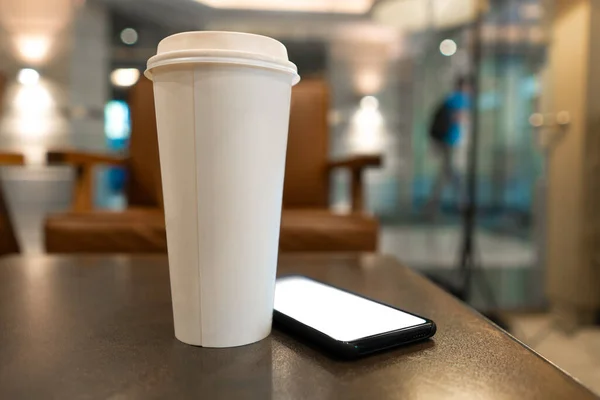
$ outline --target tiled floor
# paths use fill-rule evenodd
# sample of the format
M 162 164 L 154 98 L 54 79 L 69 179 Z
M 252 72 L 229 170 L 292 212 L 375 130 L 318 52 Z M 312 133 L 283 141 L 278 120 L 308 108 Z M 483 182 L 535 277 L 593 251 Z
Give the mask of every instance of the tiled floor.
M 533 315 L 509 314 L 507 318 L 512 330 L 513 335 L 547 359 L 572 376 L 600 396 L 600 327 L 590 327 L 581 329 L 571 334 L 566 333 L 555 327 L 550 316 L 546 314 Z
M 495 235 L 480 229 L 477 233 L 477 243 L 482 279 L 487 279 L 497 303 L 503 308 L 525 308 L 534 307 L 543 302 L 542 273 L 538 270 L 537 251 L 531 243 L 517 238 Z M 512 334 L 563 370 L 600 395 L 600 328 L 584 328 L 572 334 L 565 333 L 555 327 L 550 316 L 543 314 L 534 315 L 515 313 L 503 314 L 506 323 L 510 326 Z M 457 226 L 417 226 L 386 226 L 382 231 L 380 239 L 380 248 L 382 252 L 393 255 L 408 266 L 428 274 L 433 271 L 450 276 L 456 272 L 458 255 L 461 242 L 461 229 Z M 481 286 L 481 280 L 475 280 L 473 289 L 475 306 L 489 304 L 489 299 L 482 299 L 477 286 Z
M 532 308 L 539 307 L 544 304 L 543 287 L 538 283 L 543 281 L 543 274 L 537 261 L 537 252 L 531 241 L 495 234 L 479 229 L 475 241 L 475 258 L 477 267 L 473 271 L 473 277 L 468 295 L 471 304 L 480 309 L 497 309 Z M 460 226 L 456 225 L 437 226 L 433 225 L 404 225 L 383 227 L 380 237 L 380 251 L 392 255 L 411 268 L 418 270 L 440 282 L 445 282 L 456 288 L 462 283 L 459 268 L 460 251 L 462 240 L 462 232 Z
M 383 253 L 393 255 L 411 267 L 420 269 L 437 268 L 451 269 L 455 267 L 461 243 L 462 232 L 459 226 L 393 226 L 383 228 L 380 240 L 380 249 Z M 481 265 L 486 268 L 500 267 L 505 268 L 521 268 L 525 266 L 529 267 L 535 264 L 536 254 L 532 245 L 522 240 L 493 234 L 479 230 L 476 239 L 476 246 L 481 259 Z

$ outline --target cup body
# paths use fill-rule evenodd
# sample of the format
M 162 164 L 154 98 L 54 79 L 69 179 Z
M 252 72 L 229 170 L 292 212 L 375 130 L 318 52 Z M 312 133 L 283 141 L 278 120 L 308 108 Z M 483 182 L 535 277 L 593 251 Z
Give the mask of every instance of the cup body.
M 163 66 L 152 71 L 154 90 L 166 225 L 175 335 L 181 342 L 208 347 L 233 347 L 255 342 L 267 337 L 271 329 L 290 105 L 293 77 L 286 73 L 243 63 L 193 62 Z

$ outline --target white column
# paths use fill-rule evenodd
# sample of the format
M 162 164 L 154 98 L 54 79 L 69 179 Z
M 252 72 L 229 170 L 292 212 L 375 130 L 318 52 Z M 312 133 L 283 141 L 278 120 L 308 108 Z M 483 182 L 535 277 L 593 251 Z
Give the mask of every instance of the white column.
M 77 11 L 73 25 L 69 91 L 72 117 L 70 125 L 71 131 L 71 144 L 78 149 L 105 150 L 103 108 L 109 97 L 110 37 L 110 22 L 108 10 L 101 4 L 88 2 Z

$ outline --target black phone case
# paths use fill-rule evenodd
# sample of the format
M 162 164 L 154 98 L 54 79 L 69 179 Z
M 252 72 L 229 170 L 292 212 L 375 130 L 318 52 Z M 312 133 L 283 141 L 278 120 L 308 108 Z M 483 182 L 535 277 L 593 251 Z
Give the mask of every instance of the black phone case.
M 383 333 L 367 337 L 354 341 L 339 341 L 274 309 L 273 321 L 275 326 L 296 335 L 303 337 L 336 356 L 347 359 L 353 359 L 373 353 L 428 339 L 434 335 L 437 329 L 435 324 L 432 320 L 406 311 L 382 302 L 377 301 L 338 287 L 303 276 L 302 277 L 334 288 L 357 296 L 365 299 L 406 313 L 425 320 L 424 324 L 413 327 Z M 280 277 L 285 278 L 299 275 Z

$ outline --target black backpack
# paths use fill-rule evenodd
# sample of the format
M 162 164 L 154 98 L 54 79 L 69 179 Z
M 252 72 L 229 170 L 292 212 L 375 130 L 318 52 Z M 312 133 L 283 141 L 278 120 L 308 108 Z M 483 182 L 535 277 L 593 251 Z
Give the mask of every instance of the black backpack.
M 431 139 L 437 142 L 443 142 L 447 136 L 450 129 L 451 124 L 452 120 L 452 113 L 445 100 L 439 104 L 436 109 L 432 119 L 429 131 L 429 135 Z

